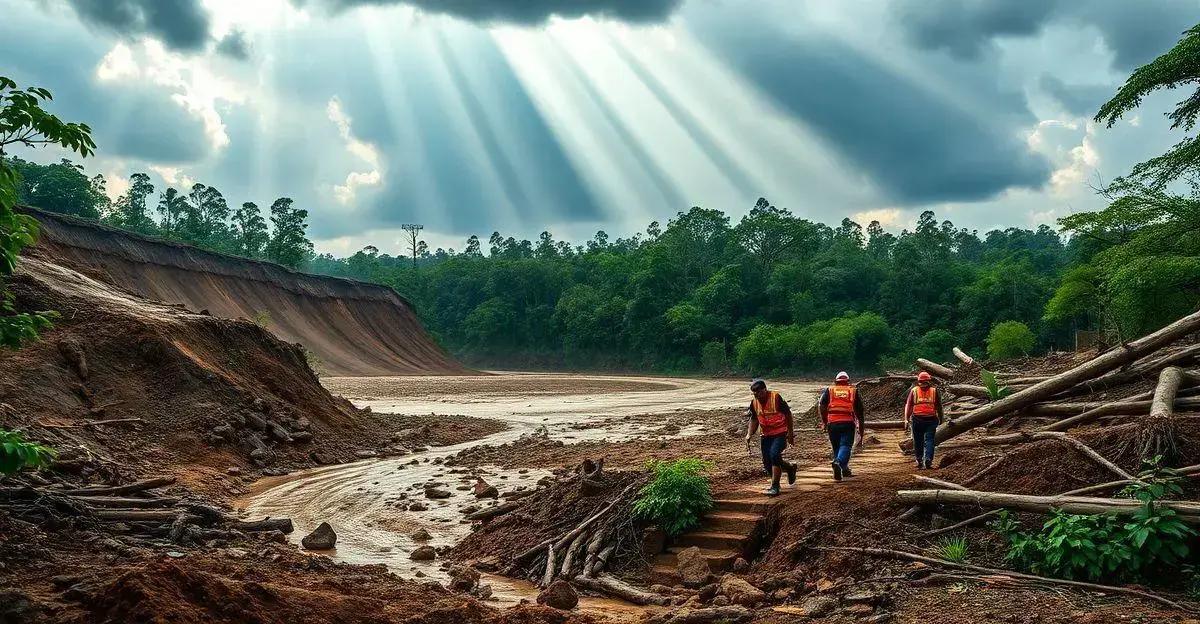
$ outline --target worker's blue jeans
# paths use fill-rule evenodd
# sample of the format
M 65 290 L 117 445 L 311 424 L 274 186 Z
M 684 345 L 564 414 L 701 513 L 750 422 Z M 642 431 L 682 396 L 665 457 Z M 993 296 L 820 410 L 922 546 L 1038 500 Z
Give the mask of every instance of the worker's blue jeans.
M 911 427 L 914 446 L 914 455 L 918 462 L 923 460 L 926 465 L 932 465 L 935 447 L 935 435 L 938 424 L 937 418 L 926 418 L 918 416 L 912 416 Z
M 785 434 L 773 436 L 761 436 L 761 455 L 765 471 L 768 475 L 772 475 L 772 467 L 777 466 L 784 468 L 784 462 L 782 458 L 782 454 L 786 447 L 787 443 L 787 438 Z
M 844 468 L 848 466 L 850 460 L 856 432 L 855 424 L 851 422 L 828 423 L 826 428 L 832 449 L 833 459 Z

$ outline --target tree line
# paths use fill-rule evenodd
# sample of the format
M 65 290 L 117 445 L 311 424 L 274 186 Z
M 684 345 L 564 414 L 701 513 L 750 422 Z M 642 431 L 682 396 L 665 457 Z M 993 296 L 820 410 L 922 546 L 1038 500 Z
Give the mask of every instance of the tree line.
M 312 258 L 313 246 L 307 235 L 308 211 L 295 207 L 292 198 L 280 197 L 268 209 L 270 228 L 258 205 L 253 202 L 245 202 L 233 209 L 217 187 L 197 183 L 185 192 L 172 186 L 164 187 L 155 198 L 156 189 L 148 174 L 141 172 L 130 175 L 127 191 L 114 200 L 107 195 L 107 180 L 100 174 L 89 177 L 82 166 L 67 159 L 47 165 L 12 158 L 5 161 L 19 177 L 18 198 L 20 202 L 54 212 L 90 219 L 135 232 L 184 242 L 215 251 L 271 261 L 295 269 L 301 268 Z

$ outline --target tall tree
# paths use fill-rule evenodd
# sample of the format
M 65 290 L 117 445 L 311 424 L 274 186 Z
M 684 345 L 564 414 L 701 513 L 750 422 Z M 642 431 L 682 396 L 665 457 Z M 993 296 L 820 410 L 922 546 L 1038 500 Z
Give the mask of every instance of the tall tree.
M 107 200 L 103 190 L 103 178 L 98 176 L 100 184 L 98 189 L 95 179 L 89 179 L 82 166 L 64 158 L 59 163 L 41 165 L 16 158 L 10 161 L 10 165 L 16 170 L 20 177 L 19 200 L 24 203 L 53 212 L 93 219 L 98 219 Z
M 188 218 L 189 213 L 193 208 L 185 196 L 173 187 L 169 187 L 161 194 L 156 210 L 160 214 L 159 225 L 165 235 L 176 238 L 180 237 L 185 222 Z
M 255 258 L 263 257 L 264 251 L 269 239 L 267 225 L 257 205 L 252 202 L 245 202 L 233 213 L 231 231 L 233 252 L 246 257 Z
M 424 247 L 426 247 L 424 241 L 419 240 L 420 232 L 425 228 L 422 224 L 402 224 L 402 228 L 406 233 L 406 243 L 410 251 L 412 259 L 412 266 L 415 272 L 417 266 L 418 255 L 422 253 Z
M 272 233 L 265 250 L 267 259 L 294 269 L 303 265 L 312 255 L 313 245 L 306 235 L 308 210 L 293 208 L 293 199 L 284 197 L 275 200 L 270 208 L 270 217 L 272 225 Z
M 115 203 L 113 212 L 109 220 L 113 225 L 141 233 L 151 233 L 155 231 L 156 225 L 148 213 L 148 198 L 156 190 L 146 173 L 139 172 L 131 175 L 129 189 Z

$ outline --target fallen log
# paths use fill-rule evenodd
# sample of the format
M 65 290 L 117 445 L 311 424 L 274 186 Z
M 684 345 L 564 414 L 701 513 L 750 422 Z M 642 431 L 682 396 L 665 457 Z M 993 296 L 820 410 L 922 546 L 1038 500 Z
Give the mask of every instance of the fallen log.
M 991 396 L 986 387 L 966 384 L 950 384 L 944 387 L 948 393 L 959 396 L 966 396 L 986 399 L 990 399 Z
M 664 596 L 641 590 L 610 575 L 602 574 L 593 577 L 582 576 L 571 581 L 583 588 L 607 594 L 638 605 L 651 605 L 664 606 L 670 603 L 670 599 Z
M 914 474 L 913 477 L 917 481 L 930 484 L 942 488 L 960 490 L 970 490 L 965 486 L 927 476 Z
M 918 367 L 941 379 L 952 379 L 955 375 L 954 370 L 926 359 L 922 358 L 918 358 L 914 361 Z
M 952 419 L 937 428 L 936 441 L 941 442 L 956 436 L 964 432 L 1031 405 L 1072 387 L 1083 381 L 1094 378 L 1144 356 L 1182 337 L 1200 329 L 1200 311 L 1196 311 L 1151 334 L 1103 353 L 1083 364 L 982 407 L 958 419 Z
M 590 524 L 610 511 L 639 483 L 635 482 L 630 484 L 617 496 L 603 508 L 579 524 L 576 528 L 560 537 L 550 538 L 520 554 L 513 560 L 518 563 L 525 560 L 551 545 L 558 545 L 559 550 L 575 538 L 578 534 L 584 531 Z
M 919 505 L 940 504 L 965 504 L 988 508 L 1005 508 L 1044 514 L 1052 509 L 1059 509 L 1068 513 L 1089 515 L 1112 514 L 1127 516 L 1135 514 L 1144 505 L 1141 501 L 1130 499 L 1102 498 L 1060 495 L 1056 496 L 1043 496 L 961 490 L 936 489 L 932 490 L 902 490 L 897 492 L 897 498 L 902 503 Z M 1173 501 L 1160 501 L 1155 504 L 1175 511 L 1181 520 L 1190 524 L 1200 524 L 1200 503 Z
M 70 496 L 97 496 L 129 494 L 174 484 L 176 480 L 172 477 L 157 477 L 129 484 L 118 486 L 90 487 L 60 491 L 58 493 Z
M 123 508 L 127 509 L 140 508 L 173 507 L 179 502 L 179 498 L 138 498 L 90 496 L 88 497 L 78 497 L 81 503 L 94 507 Z
M 964 364 L 969 366 L 975 364 L 975 360 L 970 356 L 960 349 L 959 347 L 956 346 L 952 348 L 952 354 Z
M 1001 569 L 984 567 L 963 563 L 958 563 L 890 549 L 854 547 L 818 546 L 813 549 L 820 551 L 845 552 L 856 552 L 869 555 L 918 562 L 923 564 L 970 571 L 983 574 L 1003 576 L 1041 584 L 1069 586 L 1094 591 L 1117 593 L 1135 596 L 1154 601 L 1184 612 L 1195 613 L 1195 607 L 1188 607 L 1158 595 L 1129 587 L 1113 586 L 1039 576 Z
M 865 423 L 867 429 L 885 430 L 902 429 L 904 428 L 904 422 L 901 420 L 887 420 L 885 421 L 872 421 Z
M 750 620 L 754 615 L 754 611 L 746 607 L 735 605 L 717 607 L 683 608 L 673 610 L 661 615 L 651 617 L 645 621 L 649 624 L 707 624 L 723 622 L 738 622 Z
M 231 520 L 227 522 L 229 528 L 238 530 L 244 532 L 261 532 L 277 530 L 289 535 L 294 529 L 291 518 L 265 518 L 257 521 L 251 521 Z
M 1041 440 L 1057 440 L 1072 446 L 1096 462 L 1124 479 L 1133 479 L 1134 477 L 1105 458 L 1093 449 L 1082 442 L 1061 432 L 1035 431 L 1031 432 L 1020 432 L 995 436 L 985 437 L 954 443 L 948 444 L 944 447 L 950 449 L 984 445 L 1002 445 L 1020 443 Z
M 465 519 L 473 522 L 487 520 L 512 511 L 518 508 L 522 504 L 518 502 L 507 502 L 495 506 L 486 508 L 472 513 L 465 516 Z
M 1159 371 L 1166 367 L 1188 362 L 1200 357 L 1200 343 L 1183 348 L 1175 350 L 1165 354 L 1152 354 L 1141 360 L 1132 363 L 1128 368 L 1111 372 L 1098 378 L 1084 381 L 1060 394 L 1059 397 L 1079 396 L 1123 385 L 1137 380 L 1156 377 Z
M 98 519 L 107 521 L 124 522 L 152 522 L 165 523 L 174 522 L 180 512 L 172 510 L 97 510 L 92 513 Z
M 1168 418 L 1172 416 L 1177 394 L 1183 380 L 1183 372 L 1180 368 L 1172 366 L 1163 369 L 1160 374 L 1159 381 L 1152 400 L 1149 414 L 1150 418 Z

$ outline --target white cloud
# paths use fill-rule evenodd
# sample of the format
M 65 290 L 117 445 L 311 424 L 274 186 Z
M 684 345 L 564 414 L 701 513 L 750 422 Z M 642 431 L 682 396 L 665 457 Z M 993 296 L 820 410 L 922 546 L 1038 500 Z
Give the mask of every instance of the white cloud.
M 338 202 L 344 205 L 350 204 L 355 200 L 359 187 L 376 186 L 382 182 L 381 159 L 377 150 L 372 144 L 358 140 L 352 134 L 352 120 L 342 108 L 340 100 L 335 96 L 329 100 L 326 110 L 329 120 L 333 122 L 345 144 L 346 151 L 370 166 L 370 171 L 352 172 L 347 175 L 344 184 L 333 186 L 333 193 Z
M 895 228 L 904 225 L 905 216 L 902 210 L 895 208 L 883 208 L 853 213 L 852 218 L 855 222 L 865 226 L 872 221 L 878 221 L 884 228 Z
M 178 167 L 154 165 L 148 165 L 148 169 L 156 174 L 168 185 L 182 187 L 182 190 L 190 189 L 197 181 L 181 171 L 183 170 Z

